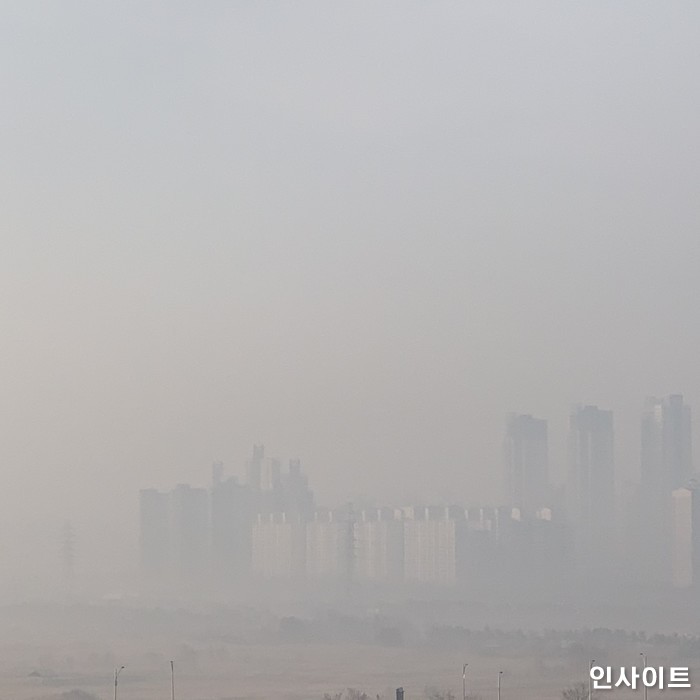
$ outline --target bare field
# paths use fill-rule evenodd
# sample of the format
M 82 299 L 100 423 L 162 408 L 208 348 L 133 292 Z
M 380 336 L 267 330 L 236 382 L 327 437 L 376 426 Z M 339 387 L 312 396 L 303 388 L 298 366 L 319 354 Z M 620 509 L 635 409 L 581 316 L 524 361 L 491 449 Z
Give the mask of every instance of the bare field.
M 528 633 L 512 627 L 483 625 L 488 611 L 464 613 L 455 608 L 405 606 L 393 618 L 368 614 L 353 616 L 327 611 L 301 617 L 277 615 L 268 610 L 245 608 L 164 609 L 106 605 L 93 606 L 19 605 L 0 608 L 0 700 L 112 700 L 114 667 L 125 665 L 118 686 L 118 700 L 170 700 L 170 659 L 174 660 L 177 700 L 322 700 L 352 687 L 374 699 L 393 700 L 395 687 L 404 686 L 407 700 L 439 696 L 462 698 L 462 663 L 468 663 L 467 688 L 470 699 L 496 698 L 498 671 L 503 671 L 501 700 L 560 700 L 562 689 L 586 680 L 589 659 L 615 667 L 639 665 L 642 650 L 653 666 L 690 666 L 692 680 L 700 673 L 698 640 L 674 633 L 666 637 L 633 634 L 605 628 L 596 633 L 587 628 L 562 628 L 570 631 Z M 617 698 L 641 698 L 643 693 L 618 690 L 606 693 Z M 672 696 L 698 697 L 695 691 L 674 691 Z M 466 622 L 471 617 L 471 628 L 455 626 Z M 90 695 L 70 694 L 75 689 Z
M 433 650 L 426 648 L 396 648 L 351 644 L 314 645 L 310 644 L 232 645 L 199 650 L 197 660 L 182 661 L 176 667 L 176 696 L 190 700 L 261 700 L 271 698 L 290 700 L 322 700 L 324 693 L 335 694 L 349 687 L 364 691 L 373 699 L 376 695 L 392 698 L 396 686 L 404 686 L 407 698 L 424 698 L 429 687 L 443 692 L 449 690 L 459 699 L 462 693 L 461 666 L 466 660 L 470 663 L 467 686 L 469 695 L 485 699 L 496 697 L 497 673 L 502 669 L 502 700 L 555 700 L 561 697 L 561 690 L 577 681 L 585 680 L 585 671 L 575 674 L 573 669 L 548 667 L 546 660 L 531 658 L 492 658 L 487 656 L 465 659 L 458 651 Z M 31 677 L 22 670 L 5 670 L 0 677 L 0 699 L 31 700 L 42 698 L 55 698 L 72 689 L 81 689 L 106 700 L 113 696 L 113 683 L 110 671 L 85 668 L 48 677 Z M 144 700 L 170 697 L 169 663 L 151 653 L 129 654 L 125 648 L 121 654 L 129 663 L 120 677 L 118 697 Z M 641 697 L 641 689 L 635 693 L 616 690 L 611 695 L 620 698 Z M 683 697 L 698 697 L 691 690 Z

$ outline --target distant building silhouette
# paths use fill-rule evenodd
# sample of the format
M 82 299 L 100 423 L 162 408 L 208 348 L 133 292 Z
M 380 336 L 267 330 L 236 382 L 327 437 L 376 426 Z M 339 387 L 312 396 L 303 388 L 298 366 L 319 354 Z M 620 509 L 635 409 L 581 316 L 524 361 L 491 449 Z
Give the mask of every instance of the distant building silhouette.
M 651 490 L 662 488 L 666 491 L 686 487 L 693 474 L 692 454 L 691 409 L 684 401 L 682 395 L 675 394 L 663 399 L 648 397 L 642 419 L 641 467 L 641 484 Z
M 253 448 L 253 454 L 251 458 L 246 464 L 246 469 L 247 485 L 255 491 L 260 491 L 262 487 L 262 473 L 265 447 L 261 444 L 259 445 L 255 444 Z
M 234 477 L 223 479 L 221 470 L 216 464 L 211 495 L 211 534 L 214 581 L 219 593 L 228 594 L 250 574 L 252 554 L 252 523 L 258 511 L 259 491 L 254 491 L 247 485 L 243 485 Z
M 643 566 L 655 584 L 668 584 L 672 578 L 672 549 L 673 531 L 672 492 L 688 485 L 693 474 L 692 461 L 691 408 L 684 402 L 682 394 L 675 394 L 663 399 L 648 398 L 643 412 L 641 426 L 640 503 L 641 520 L 638 525 L 640 536 L 645 545 Z
M 182 484 L 169 492 L 161 492 L 154 489 L 145 489 L 140 492 L 140 560 L 143 585 L 145 592 L 160 594 L 164 592 L 172 594 L 199 594 L 203 583 L 209 578 L 209 499 L 207 491 Z
M 506 432 L 504 444 L 504 487 L 506 503 L 510 506 L 519 508 L 524 515 L 533 516 L 539 508 L 549 505 L 550 494 L 548 460 L 547 421 L 528 415 L 510 414 L 507 419 Z
M 407 583 L 427 584 L 441 586 L 451 586 L 456 584 L 458 579 L 460 545 L 468 528 L 464 509 L 458 509 L 441 506 L 427 506 L 404 508 L 404 578 Z
M 602 410 L 595 406 L 578 406 L 571 412 L 569 426 L 569 470 L 567 488 L 569 517 L 575 528 L 577 551 L 581 563 L 589 570 L 599 564 L 601 569 L 607 569 L 613 556 L 616 531 L 615 506 L 614 430 L 612 411 Z
M 204 582 L 209 581 L 209 495 L 206 489 L 192 487 L 181 483 L 170 493 L 171 505 L 171 530 L 173 559 L 176 575 L 187 593 L 198 594 Z
M 306 522 L 298 515 L 289 515 L 285 513 L 276 514 L 259 514 L 252 528 L 252 573 L 263 578 L 280 578 L 300 581 L 304 579 L 306 574 Z
M 677 489 L 672 492 L 672 584 L 678 588 L 686 588 L 696 584 L 700 575 L 700 495 L 693 484 L 693 487 Z
M 404 564 L 404 534 L 400 511 L 387 507 L 364 510 L 360 512 L 354 526 L 354 538 L 355 574 L 358 581 L 365 581 L 394 583 L 402 581 Z
M 346 583 L 352 580 L 354 572 L 354 545 L 353 541 L 354 525 L 354 515 L 347 509 L 319 509 L 306 527 L 306 574 L 308 578 Z
M 213 463 L 211 491 L 181 484 L 168 493 L 146 488 L 140 492 L 140 559 L 144 593 L 196 597 L 208 592 L 227 599 L 245 589 L 254 575 L 298 577 L 306 572 L 306 524 L 315 517 L 314 498 L 298 459 L 290 459 L 288 472 L 283 474 L 279 460 L 265 458 L 263 445 L 254 445 L 252 459 L 246 462 L 246 483 L 240 483 L 236 477 L 225 477 L 223 463 Z
M 312 519 L 315 506 L 314 495 L 308 484 L 308 480 L 301 470 L 301 463 L 299 459 L 290 459 L 288 473 L 282 475 L 279 484 L 279 496 L 277 500 L 280 510 L 289 513 L 298 515 L 307 520 Z

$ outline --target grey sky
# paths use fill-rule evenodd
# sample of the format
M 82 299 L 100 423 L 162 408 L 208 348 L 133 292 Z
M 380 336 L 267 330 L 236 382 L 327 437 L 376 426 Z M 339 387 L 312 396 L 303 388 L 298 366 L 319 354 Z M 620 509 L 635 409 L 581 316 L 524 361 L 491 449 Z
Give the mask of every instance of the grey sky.
M 700 6 L 693 2 L 598 2 L 30 3 L 4 2 L 0 39 L 2 90 L 2 383 L 0 456 L 5 477 L 0 502 L 3 518 L 97 516 L 130 525 L 139 487 L 206 482 L 214 458 L 239 471 L 254 440 L 281 457 L 300 455 L 323 502 L 357 495 L 492 500 L 499 492 L 504 415 L 513 409 L 550 419 L 553 470 L 560 470 L 569 405 L 579 401 L 614 409 L 621 469 L 636 470 L 639 416 L 644 395 L 682 392 L 699 411 L 698 232 Z

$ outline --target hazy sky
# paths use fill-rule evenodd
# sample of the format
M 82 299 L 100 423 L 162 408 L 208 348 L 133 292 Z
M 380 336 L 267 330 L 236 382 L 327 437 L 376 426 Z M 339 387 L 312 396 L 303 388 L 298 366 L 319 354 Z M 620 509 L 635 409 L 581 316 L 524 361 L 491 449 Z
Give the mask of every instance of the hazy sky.
M 157 2 L 19 2 L 1 4 L 2 176 L 2 377 L 0 439 L 2 520 L 98 516 L 131 526 L 139 487 L 206 483 L 215 458 L 239 474 L 253 442 L 264 442 L 273 456 L 300 456 L 323 503 L 370 493 L 380 499 L 494 500 L 499 493 L 504 415 L 511 410 L 549 418 L 553 469 L 560 470 L 569 407 L 578 401 L 615 409 L 620 471 L 634 473 L 638 456 L 639 417 L 644 395 L 683 392 L 700 416 L 700 209 L 700 5 L 696 2 Z

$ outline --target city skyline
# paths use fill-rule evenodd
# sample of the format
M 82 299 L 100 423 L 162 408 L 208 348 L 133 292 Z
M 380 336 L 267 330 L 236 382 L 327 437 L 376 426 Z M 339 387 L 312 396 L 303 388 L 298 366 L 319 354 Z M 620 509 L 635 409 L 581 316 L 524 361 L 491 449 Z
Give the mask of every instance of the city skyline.
M 568 479 L 557 489 L 548 476 L 548 422 L 528 414 L 508 414 L 504 424 L 503 500 L 491 505 L 459 493 L 441 505 L 426 499 L 410 503 L 369 501 L 329 508 L 316 501 L 299 459 L 290 459 L 286 471 L 278 459 L 266 456 L 263 444 L 253 444 L 252 456 L 245 462 L 245 478 L 225 477 L 222 463 L 214 463 L 209 491 L 179 485 L 169 493 L 141 490 L 141 566 L 145 581 L 173 594 L 177 580 L 187 589 L 228 594 L 258 578 L 284 580 L 300 585 L 315 579 L 351 583 L 366 581 L 386 585 L 467 586 L 470 591 L 497 586 L 504 576 L 529 591 L 526 580 L 555 595 L 569 589 L 578 572 L 592 581 L 606 580 L 614 569 L 623 587 L 632 585 L 641 565 L 648 587 L 685 587 L 699 582 L 700 553 L 700 508 L 694 507 L 696 482 L 692 461 L 691 409 L 677 393 L 661 399 L 647 399 L 640 413 L 641 461 L 639 483 L 633 488 L 626 486 L 624 503 L 616 491 L 614 412 L 590 405 L 574 407 L 570 413 Z M 210 509 L 190 510 L 192 533 L 208 532 L 190 557 L 185 553 L 192 537 L 182 538 L 179 494 L 196 494 L 210 499 Z M 192 589 L 193 579 L 182 571 L 199 571 L 198 585 Z M 161 560 L 163 551 L 171 552 L 168 562 Z
M 607 490 L 612 486 L 615 493 L 620 493 L 630 481 L 642 485 L 650 483 L 652 488 L 659 486 L 652 478 L 662 479 L 674 469 L 662 455 L 664 441 L 679 445 L 673 458 L 682 459 L 684 472 L 680 477 L 668 477 L 664 487 L 669 491 L 686 486 L 695 473 L 692 458 L 693 430 L 692 411 L 683 394 L 673 393 L 660 398 L 646 395 L 636 414 L 637 435 L 628 435 L 627 445 L 621 443 L 614 425 L 621 418 L 618 411 L 592 404 L 573 403 L 568 406 L 568 412 L 557 415 L 538 416 L 531 413 L 503 412 L 502 417 L 499 464 L 493 475 L 496 485 L 490 498 L 478 497 L 494 504 L 501 503 L 522 504 L 518 492 L 523 490 L 523 484 L 514 487 L 512 472 L 518 469 L 521 481 L 533 466 L 537 468 L 529 474 L 535 477 L 527 488 L 535 488 L 537 495 L 530 497 L 532 504 L 555 498 L 552 487 L 573 485 L 582 470 L 598 469 L 597 478 L 605 480 Z M 279 479 L 280 458 L 264 458 L 265 443 L 253 443 L 252 456 L 245 456 L 228 476 L 242 483 L 266 483 L 268 488 L 275 478 Z M 665 438 L 664 428 L 658 427 L 658 447 L 645 447 L 645 437 L 649 432 L 648 426 L 650 406 L 662 407 L 678 403 L 682 412 L 682 425 L 671 438 Z M 216 476 L 229 469 L 221 460 L 214 458 L 209 467 Z M 630 459 L 620 460 L 620 454 L 636 453 L 637 463 L 630 464 Z M 550 455 L 550 442 L 558 443 L 557 458 L 553 460 Z M 564 429 L 550 431 L 550 422 L 564 423 Z M 329 501 L 346 502 L 346 497 L 341 493 L 339 499 L 323 495 Z M 299 467 L 301 461 L 298 456 L 291 456 L 288 462 Z M 201 467 L 194 467 L 201 477 L 193 482 L 203 485 Z M 587 435 L 584 450 L 584 441 L 576 434 Z M 538 506 L 525 508 L 533 512 Z
M 79 569 L 91 561 L 100 562 L 105 543 L 119 533 L 109 563 L 102 563 L 93 576 L 96 581 L 120 575 L 134 558 L 135 529 L 134 523 L 139 514 L 132 493 L 110 495 L 113 512 L 106 518 L 92 516 L 89 528 L 84 527 L 88 513 L 61 511 L 59 516 L 37 518 L 33 515 L 4 528 L 6 562 L 17 561 L 22 553 L 13 551 L 12 540 L 19 536 L 27 538 L 33 548 L 45 553 L 33 567 L 39 575 L 39 561 L 51 561 L 57 556 L 55 547 L 51 544 L 63 521 L 70 520 L 77 532 L 76 555 Z M 407 489 L 403 483 L 397 484 L 402 495 L 397 496 L 396 489 L 323 489 L 323 480 L 317 481 L 308 460 L 304 460 L 305 470 L 312 480 L 318 501 L 336 507 L 350 501 L 359 504 L 431 503 L 436 504 L 462 503 L 466 505 L 491 506 L 507 503 L 503 496 L 503 442 L 508 416 L 517 414 L 502 413 L 501 436 L 494 448 L 502 455 L 494 474 L 495 488 L 486 491 L 469 489 L 466 485 L 460 489 L 449 489 L 447 494 L 430 488 L 433 479 L 424 481 L 425 489 Z M 615 491 L 617 516 L 628 522 L 640 522 L 643 491 L 635 491 L 641 488 L 641 466 L 632 464 L 633 469 L 621 470 L 619 454 L 624 451 L 617 428 L 621 417 L 619 411 L 612 411 L 615 415 Z M 568 414 L 546 414 L 547 425 L 560 425 L 559 429 L 547 431 L 547 441 L 566 445 L 566 452 L 560 451 L 560 459 L 550 459 L 550 485 L 555 502 L 560 504 L 567 499 L 561 489 L 565 490 L 570 478 L 570 412 L 582 404 L 573 404 Z M 177 483 L 190 484 L 197 488 L 208 488 L 210 482 L 207 476 L 212 466 L 211 458 L 204 463 L 210 466 L 185 465 L 178 477 L 170 468 L 160 482 L 141 482 L 136 488 L 150 485 L 160 489 L 169 489 Z M 638 446 L 637 456 L 642 461 L 640 416 L 647 413 L 648 398 L 636 408 L 636 433 L 626 435 L 627 442 Z M 227 461 L 229 474 L 244 482 L 250 464 L 250 457 L 244 457 L 239 462 Z M 269 481 L 273 477 L 274 467 L 268 465 L 264 476 Z M 661 567 L 665 571 L 671 566 L 670 552 Z M 213 470 L 224 469 L 223 464 L 215 459 Z M 670 495 L 666 510 L 668 523 L 671 516 Z M 636 525 L 633 532 L 644 531 L 645 525 Z M 646 560 L 637 548 L 639 562 Z

